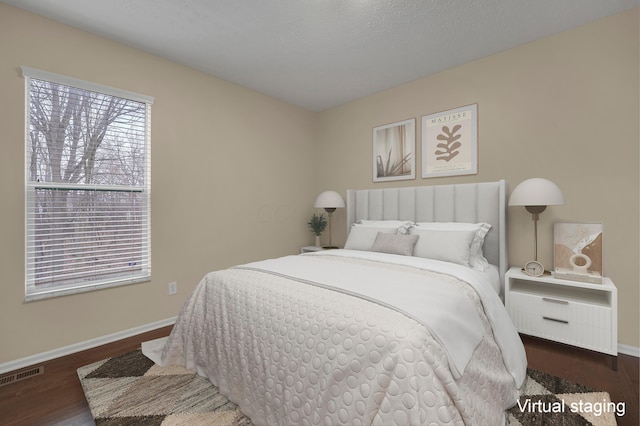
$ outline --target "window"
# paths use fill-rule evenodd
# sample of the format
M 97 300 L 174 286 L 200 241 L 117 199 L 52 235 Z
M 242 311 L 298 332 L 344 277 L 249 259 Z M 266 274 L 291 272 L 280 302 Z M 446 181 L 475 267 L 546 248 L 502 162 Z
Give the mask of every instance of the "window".
M 153 98 L 29 68 L 21 67 L 26 84 L 26 301 L 149 280 L 151 268 L 150 241 L 150 111 Z

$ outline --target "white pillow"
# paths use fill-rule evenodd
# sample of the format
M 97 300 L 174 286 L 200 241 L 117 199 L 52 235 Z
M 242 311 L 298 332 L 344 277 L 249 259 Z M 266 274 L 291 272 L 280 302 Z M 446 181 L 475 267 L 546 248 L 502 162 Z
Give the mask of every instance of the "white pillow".
M 368 226 L 357 224 L 352 225 L 344 247 L 345 249 L 370 251 L 372 247 L 376 237 L 379 232 L 393 234 L 397 234 L 398 228 L 396 227 Z
M 397 233 L 402 234 L 409 234 L 409 228 L 415 224 L 411 221 L 393 220 L 360 220 L 353 225 L 356 226 L 384 227 L 386 228 L 395 227 L 399 230 Z
M 469 263 L 471 267 L 480 271 L 485 271 L 489 264 L 488 260 L 484 257 L 483 250 L 484 239 L 492 226 L 491 224 L 482 222 L 478 223 L 450 222 L 421 222 L 414 225 L 421 229 L 444 230 L 471 230 L 475 231 L 474 239 L 473 239 L 470 250 L 470 259 Z
M 466 266 L 470 266 L 470 254 L 471 244 L 475 234 L 475 230 L 438 230 L 421 228 L 416 226 L 410 229 L 410 235 L 419 235 L 419 239 L 416 244 L 414 250 L 414 256 L 419 257 L 450 262 Z
M 419 238 L 419 235 L 411 235 L 391 234 L 380 232 L 379 231 L 372 246 L 371 251 L 391 254 L 395 254 L 407 256 L 411 256 L 413 253 L 415 245 Z

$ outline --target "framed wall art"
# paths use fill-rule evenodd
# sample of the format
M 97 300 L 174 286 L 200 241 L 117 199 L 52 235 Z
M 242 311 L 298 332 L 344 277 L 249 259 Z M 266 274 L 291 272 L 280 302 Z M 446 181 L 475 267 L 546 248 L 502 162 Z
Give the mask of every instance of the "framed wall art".
M 601 283 L 603 274 L 603 223 L 577 223 L 559 222 L 554 224 L 554 276 L 558 278 L 595 283 Z
M 477 103 L 462 107 L 423 116 L 422 121 L 422 177 L 427 178 L 477 174 Z
M 373 128 L 373 181 L 377 182 L 401 180 L 415 179 L 415 118 L 410 119 Z

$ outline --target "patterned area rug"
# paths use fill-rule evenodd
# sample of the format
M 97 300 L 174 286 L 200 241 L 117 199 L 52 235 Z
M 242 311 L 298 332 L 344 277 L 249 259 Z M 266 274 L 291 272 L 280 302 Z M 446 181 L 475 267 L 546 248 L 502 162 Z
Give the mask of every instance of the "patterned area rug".
M 174 366 L 159 367 L 137 350 L 83 367 L 78 369 L 78 374 L 93 417 L 97 426 L 108 425 L 175 426 L 182 425 L 249 426 L 253 423 L 241 413 L 237 406 L 219 393 L 217 387 L 213 386 L 209 380 L 181 367 Z
M 193 372 L 180 367 L 158 367 L 138 350 L 79 368 L 78 374 L 93 417 L 97 425 L 160 425 L 165 426 L 190 425 L 251 426 L 251 421 L 241 413 L 237 406 L 219 393 L 217 388 L 206 379 L 197 375 Z M 616 425 L 615 412 L 594 412 L 596 406 L 601 407 L 611 400 L 606 392 L 595 392 L 585 387 L 559 378 L 535 371 L 530 370 L 520 403 L 507 412 L 507 424 L 512 426 L 547 425 L 579 426 L 590 425 Z M 579 414 L 572 411 L 573 406 L 585 408 L 590 403 L 590 412 Z
M 521 395 L 517 404 L 508 411 L 506 424 L 510 426 L 546 425 L 551 426 L 559 425 L 566 426 L 617 426 L 616 415 L 616 410 L 620 408 L 617 404 L 612 403 L 608 393 L 596 391 L 582 385 L 568 381 L 564 379 L 534 370 L 528 369 L 525 383 L 521 391 Z

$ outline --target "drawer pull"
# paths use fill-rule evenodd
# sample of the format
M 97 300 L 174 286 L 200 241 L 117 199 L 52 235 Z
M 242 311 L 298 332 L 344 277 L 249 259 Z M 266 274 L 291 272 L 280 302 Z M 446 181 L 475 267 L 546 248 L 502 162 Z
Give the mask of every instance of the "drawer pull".
M 543 297 L 542 300 L 546 302 L 555 303 L 560 304 L 567 305 L 570 303 L 567 301 L 561 300 L 549 298 Z
M 565 324 L 569 324 L 569 322 L 565 320 L 562 320 L 548 317 L 544 316 L 543 315 L 543 319 L 546 320 L 561 323 Z

